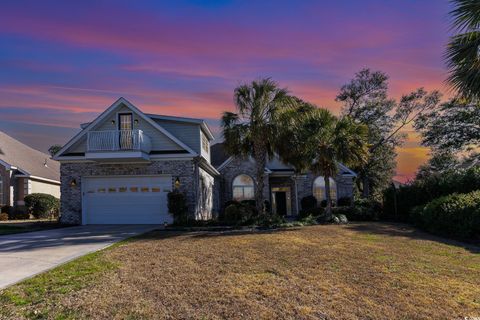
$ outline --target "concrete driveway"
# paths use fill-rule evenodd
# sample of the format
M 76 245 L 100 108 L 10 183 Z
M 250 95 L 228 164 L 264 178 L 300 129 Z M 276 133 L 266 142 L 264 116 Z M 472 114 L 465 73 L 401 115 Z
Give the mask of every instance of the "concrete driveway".
M 50 269 L 81 256 L 107 247 L 118 241 L 156 229 L 160 229 L 164 226 L 154 225 L 89 225 L 56 229 L 34 232 L 0 236 L 0 289 Z

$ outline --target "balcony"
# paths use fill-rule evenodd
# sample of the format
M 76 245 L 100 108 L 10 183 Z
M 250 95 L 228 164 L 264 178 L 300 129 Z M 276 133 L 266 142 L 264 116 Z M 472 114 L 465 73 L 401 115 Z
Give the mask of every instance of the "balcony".
M 149 137 L 144 134 L 142 130 L 115 130 L 111 131 L 92 131 L 88 132 L 87 141 L 87 147 L 86 158 L 93 160 L 149 160 L 149 154 L 151 150 L 151 141 Z

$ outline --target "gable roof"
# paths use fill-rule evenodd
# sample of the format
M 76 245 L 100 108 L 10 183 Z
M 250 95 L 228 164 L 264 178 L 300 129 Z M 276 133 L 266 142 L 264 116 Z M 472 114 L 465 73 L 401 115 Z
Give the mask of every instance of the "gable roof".
M 48 154 L 43 153 L 28 146 L 0 131 L 0 162 L 4 165 L 14 167 L 25 175 L 51 180 L 58 182 L 60 181 L 60 166 L 59 162 L 52 160 Z
M 228 155 L 225 150 L 223 143 L 218 143 L 211 146 L 211 163 L 217 170 L 221 170 L 232 161 L 234 157 Z M 272 168 L 268 166 L 273 162 L 271 161 L 267 161 L 267 165 L 265 169 L 268 171 L 294 171 L 294 168 L 289 165 L 284 163 L 276 156 L 278 158 L 276 160 L 285 166 L 281 168 Z M 339 170 L 342 175 L 350 175 L 355 177 L 358 175 L 342 163 L 337 163 Z
M 164 120 L 169 121 L 173 121 L 191 123 L 199 124 L 209 139 L 209 140 L 213 140 L 215 139 L 210 129 L 207 124 L 203 119 L 193 118 L 181 117 L 164 115 L 154 114 L 145 114 L 149 117 L 156 119 Z
M 94 121 L 89 123 L 63 147 L 60 151 L 55 154 L 54 159 L 59 159 L 63 153 L 67 150 L 84 136 L 94 127 L 98 124 L 110 114 L 114 112 L 118 107 L 125 106 L 131 110 L 135 113 L 141 118 L 158 130 L 166 136 L 176 144 L 185 150 L 194 157 L 197 153 L 156 122 L 149 117 L 124 98 L 121 97 L 116 101 L 108 108 L 97 117 Z

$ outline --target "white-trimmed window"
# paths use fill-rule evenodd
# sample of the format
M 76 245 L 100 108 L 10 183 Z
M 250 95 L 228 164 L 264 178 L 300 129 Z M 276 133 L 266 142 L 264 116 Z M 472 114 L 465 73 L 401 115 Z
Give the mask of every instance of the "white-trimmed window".
M 0 174 L 0 205 L 4 205 L 5 204 L 4 201 L 4 187 L 3 178 Z
M 326 199 L 325 180 L 323 176 L 319 176 L 314 180 L 313 187 L 313 194 L 319 203 L 320 202 Z M 335 202 L 337 198 L 337 187 L 335 182 L 331 177 L 330 180 L 330 192 L 331 200 Z
M 241 174 L 234 178 L 232 185 L 232 187 L 233 199 L 238 201 L 255 199 L 254 198 L 254 183 L 253 179 L 249 176 L 244 174 Z

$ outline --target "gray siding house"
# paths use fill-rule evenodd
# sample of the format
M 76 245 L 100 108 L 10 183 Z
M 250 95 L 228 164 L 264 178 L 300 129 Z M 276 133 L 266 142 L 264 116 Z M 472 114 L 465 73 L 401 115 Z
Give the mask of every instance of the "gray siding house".
M 60 198 L 60 164 L 56 161 L 52 160 L 50 156 L 28 146 L 0 131 L 0 207 L 4 206 L 19 207 L 24 206 L 24 197 L 33 193 L 45 193 Z
M 254 160 L 228 157 L 223 151 L 222 144 L 211 145 L 214 138 L 206 123 L 200 119 L 145 114 L 124 98 L 120 98 L 92 122 L 81 125 L 82 130 L 67 143 L 53 158 L 61 162 L 61 222 L 73 224 L 160 224 L 173 222 L 167 207 L 167 193 L 176 188 L 186 195 L 189 214 L 196 219 L 207 220 L 218 214 L 227 200 L 240 200 L 253 199 L 254 186 Z M 271 159 L 266 169 L 265 198 L 270 200 L 276 213 L 284 215 L 296 215 L 299 209 L 299 200 L 304 196 L 313 194 L 320 199 L 322 195 L 322 179 L 309 174 L 301 176 L 295 175 L 292 168 L 282 163 L 277 159 Z M 333 181 L 335 197 L 352 197 L 354 173 L 340 164 L 340 173 Z

